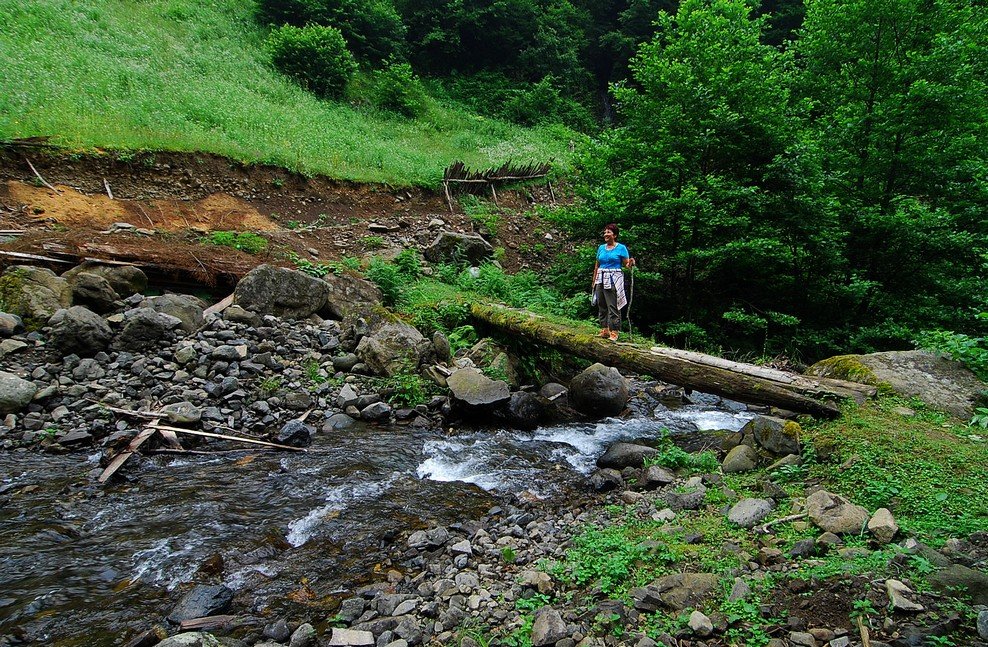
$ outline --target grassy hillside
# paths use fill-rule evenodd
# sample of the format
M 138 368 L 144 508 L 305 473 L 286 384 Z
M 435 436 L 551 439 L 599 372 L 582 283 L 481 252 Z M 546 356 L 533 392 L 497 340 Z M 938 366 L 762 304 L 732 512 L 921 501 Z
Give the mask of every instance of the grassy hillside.
M 425 119 L 411 120 L 384 112 L 314 99 L 269 66 L 262 44 L 265 35 L 252 20 L 253 3 L 248 0 L 32 0 L 0 0 L 0 138 L 51 135 L 56 142 L 71 147 L 137 148 L 212 152 L 244 160 L 279 164 L 298 171 L 360 181 L 435 185 L 447 163 L 459 158 L 474 166 L 486 166 L 508 160 L 554 160 L 565 166 L 573 133 L 563 128 L 527 129 L 474 115 L 460 107 L 433 102 Z

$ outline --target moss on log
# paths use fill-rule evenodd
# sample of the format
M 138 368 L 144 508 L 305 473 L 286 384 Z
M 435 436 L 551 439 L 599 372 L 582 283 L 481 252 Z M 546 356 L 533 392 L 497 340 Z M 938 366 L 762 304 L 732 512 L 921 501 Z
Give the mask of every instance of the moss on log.
M 749 403 L 766 404 L 821 417 L 834 418 L 841 412 L 834 402 L 819 400 L 799 392 L 798 387 L 759 377 L 663 354 L 658 354 L 631 344 L 606 340 L 589 333 L 567 327 L 530 312 L 487 303 L 472 303 L 471 315 L 479 321 L 537 343 L 545 344 L 571 354 L 608 365 L 652 376 L 667 382 Z M 815 395 L 840 399 L 846 394 L 817 388 Z

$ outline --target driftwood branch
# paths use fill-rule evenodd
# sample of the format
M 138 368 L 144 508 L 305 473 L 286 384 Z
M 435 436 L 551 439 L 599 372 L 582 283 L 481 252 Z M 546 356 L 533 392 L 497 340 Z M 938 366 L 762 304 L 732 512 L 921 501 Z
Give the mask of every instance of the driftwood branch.
M 752 529 L 757 533 L 764 534 L 768 534 L 768 529 L 772 526 L 783 523 L 802 519 L 807 517 L 808 513 L 801 513 L 780 518 L 755 527 Z
M 26 157 L 24 158 L 31 170 L 39 181 L 45 186 L 53 191 L 57 194 L 62 194 L 59 190 L 45 180 L 36 169 L 29 159 Z
M 105 189 L 106 192 L 110 200 L 114 199 L 110 186 L 106 178 L 103 178 L 103 182 Z
M 156 429 L 151 428 L 147 428 L 138 433 L 131 441 L 125 450 L 116 455 L 110 463 L 97 479 L 99 483 L 105 483 L 139 448 L 143 443 L 156 433 Z
M 302 452 L 307 452 L 304 448 L 295 447 L 262 441 L 254 439 L 194 430 L 185 429 L 161 425 L 156 425 L 153 430 L 163 429 L 173 431 L 180 434 L 186 434 L 219 439 L 240 442 L 291 451 Z

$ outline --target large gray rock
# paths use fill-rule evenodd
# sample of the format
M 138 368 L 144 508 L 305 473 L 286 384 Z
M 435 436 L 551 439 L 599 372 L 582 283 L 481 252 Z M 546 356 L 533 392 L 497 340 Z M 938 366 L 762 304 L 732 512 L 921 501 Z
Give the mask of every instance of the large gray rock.
M 951 590 L 960 591 L 965 596 L 969 596 L 975 605 L 988 605 L 988 575 L 983 572 L 957 564 L 955 564 L 933 573 L 928 576 L 929 581 L 935 590 L 945 593 L 951 592 Z
M 523 391 L 512 392 L 507 408 L 507 420 L 515 428 L 529 430 L 536 428 L 544 412 L 549 404 L 535 394 Z
M 57 350 L 64 353 L 73 353 L 83 356 L 93 355 L 107 348 L 112 337 L 112 332 L 106 321 L 95 313 L 81 306 L 74 306 L 59 310 L 49 319 L 48 323 L 51 328 L 48 337 L 48 345 Z
M 203 310 L 203 303 L 198 299 L 192 296 L 175 294 L 166 294 L 145 299 L 141 302 L 140 307 L 153 309 L 155 311 L 177 318 L 181 323 L 180 329 L 187 334 L 191 334 L 201 327 L 204 319 Z
M 644 466 L 645 459 L 658 453 L 656 449 L 638 444 L 619 442 L 613 444 L 597 459 L 596 463 L 599 468 L 611 468 L 620 470 L 626 467 L 640 468 Z
M 630 396 L 626 380 L 615 368 L 596 363 L 591 366 L 575 377 L 571 382 L 568 393 L 569 404 L 579 411 L 593 417 L 617 415 L 623 411 L 627 404 Z
M 633 601 L 634 607 L 640 611 L 651 612 L 664 608 L 680 611 L 689 607 L 695 607 L 718 590 L 720 576 L 709 573 L 679 573 L 662 577 L 645 587 L 633 589 L 628 593 Z
M 728 512 L 728 520 L 743 528 L 752 528 L 760 521 L 769 515 L 774 506 L 773 502 L 767 499 L 760 499 L 751 498 L 744 499 L 735 504 Z
M 390 377 L 400 373 L 417 373 L 418 368 L 431 349 L 431 344 L 414 326 L 398 321 L 389 321 L 377 326 L 372 332 L 361 339 L 356 349 L 356 355 L 376 374 Z
M 27 406 L 39 389 L 33 382 L 25 380 L 14 374 L 0 371 L 0 415 L 15 413 Z
M 234 595 L 233 591 L 227 587 L 222 585 L 213 586 L 197 585 L 184 596 L 168 616 L 168 621 L 174 624 L 179 624 L 183 621 L 196 618 L 221 614 L 230 608 Z
M 322 310 L 326 305 L 331 289 L 327 282 L 298 271 L 262 264 L 252 270 L 239 281 L 234 292 L 234 303 L 246 309 L 262 315 L 267 314 L 285 318 L 303 319 Z
M 750 436 L 761 447 L 768 451 L 778 455 L 801 454 L 800 441 L 801 427 L 795 421 L 787 421 L 780 418 L 759 415 L 744 425 L 740 432 L 743 436 Z
M 82 273 L 94 274 L 106 280 L 114 292 L 120 296 L 125 297 L 144 292 L 148 285 L 148 279 L 144 272 L 135 266 L 127 265 L 105 265 L 95 261 L 86 261 L 81 264 L 63 273 L 62 278 L 66 279 L 70 285 L 74 283 L 76 276 Z
M 24 329 L 23 321 L 21 317 L 10 313 L 0 312 L 0 338 L 10 337 L 23 331 Z
M 49 269 L 29 266 L 12 266 L 5 270 L 0 277 L 0 302 L 4 302 L 6 311 L 29 320 L 45 321 L 60 309 L 68 308 L 72 303 L 72 292 L 67 282 Z
M 165 313 L 146 307 L 141 307 L 126 312 L 124 326 L 116 340 L 116 347 L 127 350 L 141 350 L 157 344 L 161 340 L 167 338 L 171 332 L 182 327 L 182 321 L 178 318 Z
M 879 508 L 870 519 L 867 526 L 868 530 L 879 544 L 884 545 L 890 543 L 899 530 L 899 528 L 891 512 L 886 508 Z
M 988 387 L 963 365 L 941 354 L 928 351 L 890 351 L 863 355 L 848 355 L 829 358 L 815 364 L 805 371 L 811 375 L 844 379 L 877 386 L 886 386 L 905 397 L 917 397 L 929 405 L 964 419 L 971 417 L 980 393 Z
M 202 632 L 185 632 L 169 637 L 162 641 L 157 643 L 157 647 L 222 647 L 223 643 L 218 639 L 210 634 Z
M 433 263 L 445 263 L 478 265 L 486 259 L 493 257 L 494 249 L 486 240 L 479 236 L 446 231 L 441 231 L 433 243 L 423 251 L 425 259 Z
M 379 289 L 371 282 L 361 278 L 349 275 L 343 275 L 327 274 L 322 280 L 328 285 L 329 289 L 325 307 L 328 313 L 333 319 L 346 320 L 366 315 L 377 306 L 382 304 L 382 295 Z
M 747 445 L 738 445 L 729 451 L 722 464 L 722 471 L 725 473 L 734 473 L 750 471 L 754 469 L 757 465 L 758 456 L 754 449 Z
M 842 496 L 820 490 L 807 497 L 807 510 L 810 520 L 822 530 L 836 534 L 856 534 L 862 532 L 869 520 L 869 512 L 861 506 L 852 503 Z
M 74 275 L 70 285 L 72 290 L 73 304 L 84 306 L 98 313 L 103 314 L 111 312 L 116 308 L 116 303 L 119 299 L 119 295 L 114 291 L 110 283 L 104 278 L 96 274 L 87 272 L 81 272 Z
M 546 605 L 536 612 L 533 622 L 531 640 L 533 647 L 547 647 L 568 636 L 566 625 L 558 611 Z
M 447 383 L 455 403 L 462 408 L 465 404 L 467 409 L 480 408 L 486 410 L 491 407 L 507 401 L 510 397 L 510 389 L 505 382 L 491 379 L 478 370 L 470 368 L 456 370 L 447 379 Z

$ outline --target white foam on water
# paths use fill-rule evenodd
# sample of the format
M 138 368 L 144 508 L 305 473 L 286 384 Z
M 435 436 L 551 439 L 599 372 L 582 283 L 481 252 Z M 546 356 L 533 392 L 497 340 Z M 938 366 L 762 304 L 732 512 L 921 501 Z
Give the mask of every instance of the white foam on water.
M 461 482 L 474 484 L 487 491 L 504 489 L 507 473 L 490 464 L 490 459 L 494 454 L 496 441 L 493 436 L 477 439 L 470 443 L 450 440 L 428 441 L 423 445 L 423 453 L 428 457 L 416 468 L 416 473 L 419 478 L 441 482 Z
M 686 409 L 675 411 L 669 411 L 667 415 L 692 422 L 699 431 L 718 430 L 738 431 L 749 421 L 754 418 L 754 414 L 743 412 L 734 413 L 717 410 L 705 410 L 699 411 Z
M 207 538 L 197 536 L 188 538 L 188 542 L 177 549 L 171 543 L 177 538 L 163 538 L 156 541 L 150 548 L 134 552 L 135 568 L 132 581 L 143 580 L 152 584 L 165 583 L 168 590 L 172 590 L 180 584 L 191 580 L 198 567 L 198 561 L 186 557 L 192 555 L 194 550 L 205 542 Z
M 279 570 L 267 564 L 257 564 L 247 566 L 233 572 L 224 580 L 223 584 L 232 590 L 237 591 L 247 585 L 254 575 L 258 574 L 268 579 L 272 579 L 279 574 Z
M 593 425 L 547 427 L 538 429 L 530 440 L 534 442 L 551 442 L 566 445 L 572 449 L 558 448 L 553 451 L 553 458 L 562 459 L 569 463 L 579 473 L 587 474 L 594 470 L 596 460 L 608 447 L 616 442 L 655 437 L 661 433 L 662 425 L 653 420 L 643 419 L 620 420 L 609 418 Z
M 355 503 L 378 497 L 392 486 L 396 477 L 393 475 L 386 480 L 376 482 L 350 483 L 324 488 L 325 504 L 312 510 L 305 516 L 289 523 L 286 539 L 291 545 L 297 547 L 306 543 L 311 537 L 315 535 L 327 516 L 335 512 L 341 512 Z

